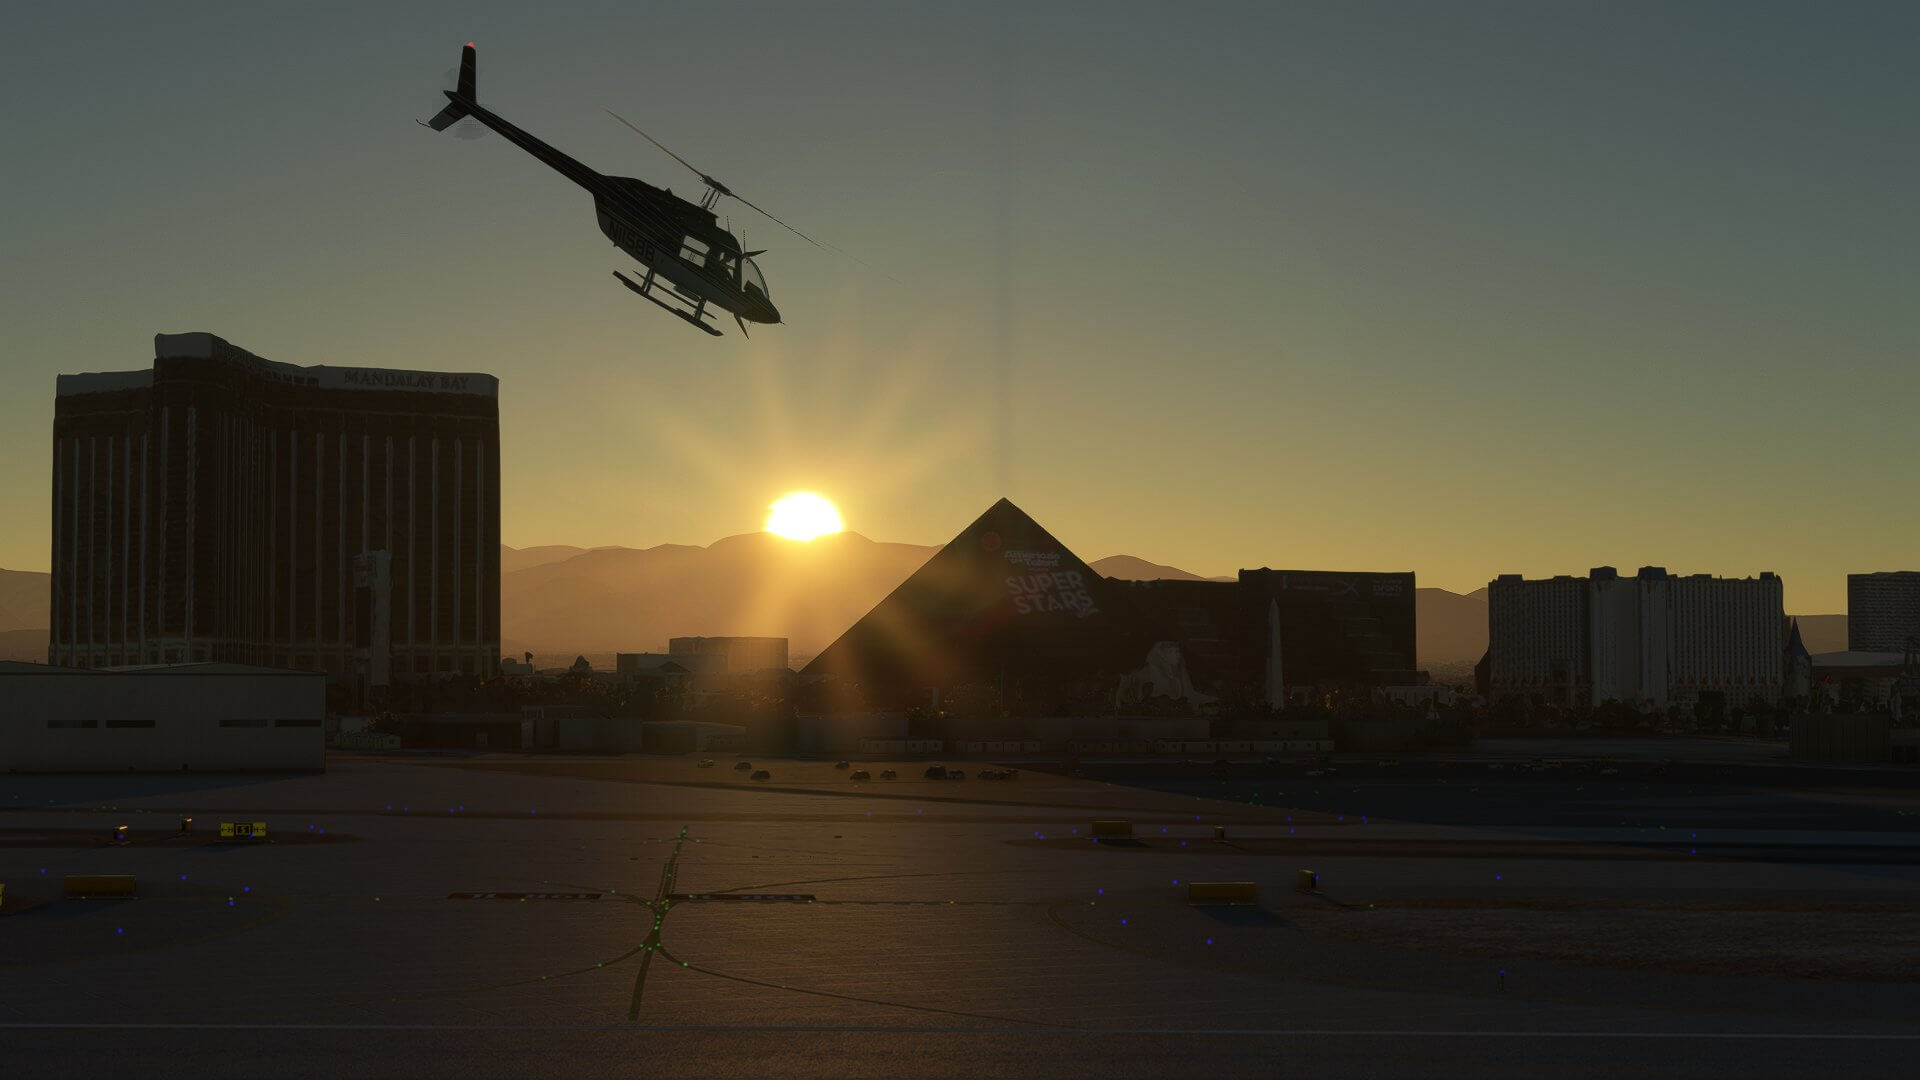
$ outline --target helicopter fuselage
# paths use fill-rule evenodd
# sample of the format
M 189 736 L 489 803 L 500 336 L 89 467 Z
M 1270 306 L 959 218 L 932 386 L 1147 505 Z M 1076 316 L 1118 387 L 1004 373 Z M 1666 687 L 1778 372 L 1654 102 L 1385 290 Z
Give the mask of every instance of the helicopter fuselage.
M 610 241 L 649 269 L 646 288 L 621 279 L 647 298 L 657 276 L 684 300 L 696 305 L 695 319 L 708 302 L 747 321 L 772 324 L 782 321 L 754 264 L 731 231 L 721 227 L 711 209 L 634 178 L 608 176 L 588 167 L 468 98 L 449 90 L 444 95 L 461 110 L 588 191 L 594 201 L 597 224 Z

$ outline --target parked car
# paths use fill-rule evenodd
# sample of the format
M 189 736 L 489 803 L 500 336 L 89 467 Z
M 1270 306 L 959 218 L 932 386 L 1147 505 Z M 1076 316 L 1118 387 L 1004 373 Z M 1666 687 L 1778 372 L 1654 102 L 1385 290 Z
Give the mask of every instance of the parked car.
M 771 775 L 769 771 L 763 769 L 752 772 L 751 779 L 755 781 L 767 781 L 771 779 Z

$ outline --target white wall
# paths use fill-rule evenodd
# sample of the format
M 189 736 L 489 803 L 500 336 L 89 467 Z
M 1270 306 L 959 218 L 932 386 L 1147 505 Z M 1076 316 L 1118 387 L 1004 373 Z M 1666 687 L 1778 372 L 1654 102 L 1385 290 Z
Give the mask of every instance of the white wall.
M 30 772 L 323 770 L 324 764 L 325 677 L 317 673 L 48 672 L 0 672 L 0 770 Z M 261 726 L 223 726 L 222 720 L 265 721 Z M 129 722 L 151 722 L 151 726 L 109 726 Z M 93 726 L 49 726 L 89 723 Z

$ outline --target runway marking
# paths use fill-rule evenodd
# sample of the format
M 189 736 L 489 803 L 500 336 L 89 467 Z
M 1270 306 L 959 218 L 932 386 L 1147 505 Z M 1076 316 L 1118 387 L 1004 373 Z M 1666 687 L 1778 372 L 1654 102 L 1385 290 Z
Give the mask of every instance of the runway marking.
M 677 874 L 677 864 L 688 836 L 688 827 L 683 825 L 676 838 L 673 851 L 663 867 L 659 884 L 653 901 L 648 905 L 654 916 L 653 925 L 640 947 L 644 951 L 634 984 L 628 1015 L 628 1021 L 638 1020 L 646 979 L 654 954 L 662 950 L 660 941 L 663 924 L 673 905 L 671 894 Z
M 612 962 L 617 963 L 637 953 L 642 956 L 629 1005 L 628 1021 L 637 1021 L 641 1009 L 646 979 L 656 953 L 684 970 L 739 983 L 788 992 L 901 1009 L 1016 1025 L 1031 1024 L 1040 1029 L 1060 1026 L 1048 1021 L 1035 1021 L 857 996 L 760 980 L 710 969 L 681 960 L 668 952 L 660 940 L 665 919 L 675 907 L 683 903 L 715 901 L 812 904 L 817 901 L 812 894 L 785 894 L 728 892 L 704 894 L 674 893 L 679 863 L 690 830 L 684 825 L 677 835 L 672 853 L 663 866 L 655 896 L 650 902 L 629 896 L 620 897 L 647 907 L 655 919 L 642 944 Z M 920 901 L 916 903 L 950 905 L 956 902 Z M 634 1030 L 671 1030 L 637 1026 Z M 1007 1030 L 1034 1030 L 1017 1026 Z
M 721 892 L 717 893 L 680 893 L 668 894 L 665 898 L 669 903 L 712 902 L 787 903 L 814 903 L 816 898 L 811 894 L 789 894 Z
M 552 893 L 496 892 L 475 893 L 471 892 L 458 892 L 448 894 L 447 899 L 452 900 L 580 901 L 598 901 L 602 894 L 598 892 Z
M 812 902 L 825 906 L 859 905 L 870 906 L 936 906 L 940 907 L 961 906 L 1019 907 L 1045 907 L 1051 902 L 1043 900 L 1034 901 L 1000 900 L 892 900 L 870 899 L 843 899 L 839 900 L 816 900 Z
M 0 1022 L 0 1030 L 19 1031 L 97 1030 L 122 1031 L 421 1032 L 481 1033 L 488 1032 L 729 1033 L 913 1034 L 1204 1037 L 1231 1036 L 1263 1038 L 1547 1039 L 1868 1042 L 1920 1042 L 1920 1033 L 1828 1033 L 1684 1031 L 1590 1031 L 1334 1029 L 1040 1027 L 824 1025 L 457 1024 L 151 1022 Z

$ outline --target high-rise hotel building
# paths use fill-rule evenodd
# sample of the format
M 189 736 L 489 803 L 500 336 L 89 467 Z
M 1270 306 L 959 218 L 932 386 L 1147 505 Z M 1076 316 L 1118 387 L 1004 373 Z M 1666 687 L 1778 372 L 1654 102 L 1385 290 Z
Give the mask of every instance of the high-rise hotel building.
M 1594 568 L 1588 576 L 1530 580 L 1514 574 L 1502 575 L 1488 585 L 1491 696 L 1565 707 L 1589 708 L 1612 700 L 1637 709 L 1715 701 L 1736 709 L 1756 700 L 1776 704 L 1783 692 L 1788 624 L 1783 611 L 1783 584 L 1774 572 L 1743 579 L 1669 575 L 1664 568 L 1648 566 L 1625 578 L 1612 567 Z
M 1868 652 L 1904 652 L 1910 640 L 1920 639 L 1920 571 L 1851 573 L 1847 578 L 1848 600 L 1847 625 L 1849 650 Z
M 50 663 L 75 666 L 224 661 L 364 677 L 373 682 L 492 674 L 499 658 L 500 515 L 497 380 L 493 376 L 335 366 L 301 367 L 265 360 L 208 333 L 157 335 L 152 370 L 59 376 L 54 429 Z

